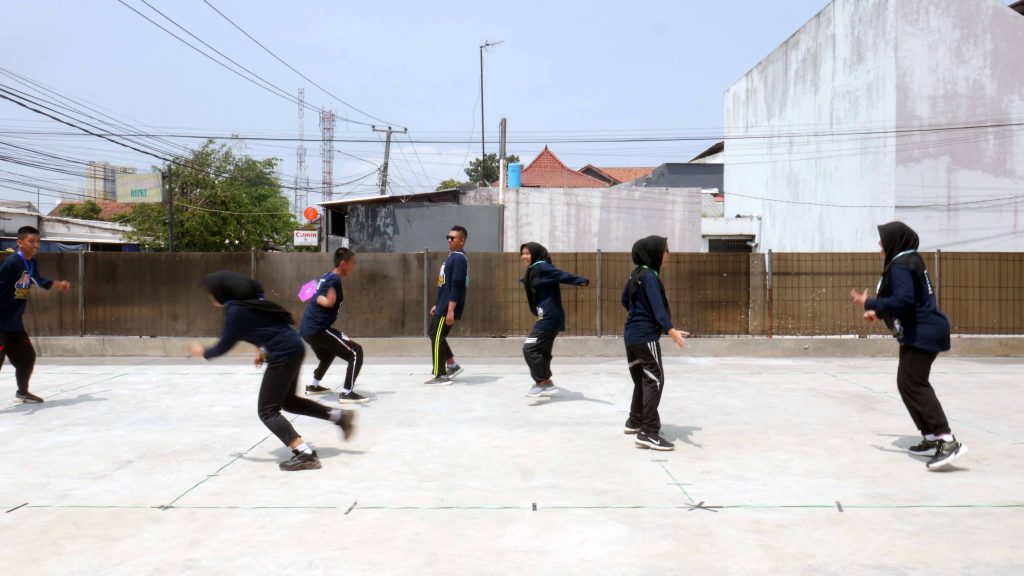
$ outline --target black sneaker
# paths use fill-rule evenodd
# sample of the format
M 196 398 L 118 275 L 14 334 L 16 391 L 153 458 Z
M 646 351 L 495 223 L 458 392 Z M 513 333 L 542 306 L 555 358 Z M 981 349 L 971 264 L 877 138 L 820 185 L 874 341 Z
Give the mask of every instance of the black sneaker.
M 330 389 L 319 385 L 320 384 L 314 384 L 305 386 L 305 395 L 317 395 L 330 393 L 332 391 Z
M 452 381 L 451 377 L 446 374 L 444 375 L 438 376 L 424 382 L 425 385 L 436 386 L 444 386 L 451 385 Z
M 447 365 L 446 374 L 449 379 L 453 379 L 458 375 L 463 372 L 463 368 L 458 364 Z
M 674 449 L 674 445 L 657 434 L 648 434 L 642 431 L 637 433 L 635 440 L 635 443 L 638 447 L 664 451 L 669 451 Z
M 938 440 L 938 446 L 933 457 L 927 463 L 927 469 L 936 469 L 946 465 L 950 464 L 955 460 L 968 452 L 968 448 L 954 438 L 954 441 L 949 442 Z
M 922 456 L 933 456 L 935 453 L 939 445 L 939 441 L 935 440 L 929 440 L 924 437 L 919 444 L 908 448 L 908 452 L 913 455 Z
M 348 440 L 354 433 L 355 429 L 354 424 L 355 416 L 355 412 L 351 410 L 343 410 L 341 418 L 336 424 L 341 428 L 344 440 Z
M 366 397 L 354 391 L 344 392 L 339 394 L 339 402 L 344 404 L 349 403 L 365 403 L 369 401 Z
M 640 426 L 632 424 L 630 420 L 627 420 L 625 424 L 624 423 L 623 433 L 628 435 L 633 434 L 637 434 L 640 430 Z
M 27 391 L 17 391 L 15 401 L 17 403 L 41 403 L 45 400 Z
M 279 468 L 283 471 L 294 471 L 320 469 L 321 465 L 315 450 L 310 453 L 303 453 L 293 449 L 294 456 L 290 459 L 279 464 Z

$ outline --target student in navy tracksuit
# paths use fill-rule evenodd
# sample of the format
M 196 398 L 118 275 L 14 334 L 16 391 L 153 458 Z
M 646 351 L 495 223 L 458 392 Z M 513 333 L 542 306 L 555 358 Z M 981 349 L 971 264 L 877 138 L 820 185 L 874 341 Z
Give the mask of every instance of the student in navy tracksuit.
M 300 329 L 300 335 L 312 348 L 319 361 L 319 365 L 314 371 L 313 383 L 305 387 L 306 394 L 323 394 L 331 390 L 322 386 L 321 381 L 336 357 L 342 357 L 348 365 L 342 390 L 339 394 L 339 403 L 365 403 L 369 399 L 353 390 L 363 363 L 363 348 L 343 333 L 332 327 L 338 316 L 344 297 L 341 278 L 349 275 L 355 269 L 356 259 L 354 251 L 343 247 L 336 250 L 333 257 L 334 269 L 324 274 L 318 279 L 316 292 L 306 305 Z
M 299 373 L 305 352 L 302 342 L 291 326 L 294 322 L 289 312 L 277 304 L 264 300 L 261 286 L 254 280 L 241 274 L 225 271 L 208 274 L 206 281 L 208 292 L 216 305 L 224 308 L 225 323 L 219 342 L 208 349 L 197 343 L 192 344 L 192 355 L 209 359 L 225 354 L 240 340 L 257 346 L 255 365 L 260 366 L 265 360 L 268 366 L 264 374 L 258 400 L 258 414 L 261 420 L 294 454 L 293 458 L 278 464 L 282 470 L 289 471 L 321 468 L 316 452 L 306 444 L 287 419 L 281 414 L 281 410 L 331 421 L 341 427 L 344 438 L 348 439 L 353 430 L 354 413 L 328 407 L 295 394 Z
M 438 293 L 435 305 L 430 310 L 431 319 L 428 330 L 431 341 L 432 365 L 433 378 L 424 383 L 430 385 L 450 385 L 452 379 L 464 370 L 455 361 L 453 354 L 447 342 L 447 336 L 456 321 L 461 319 L 464 307 L 469 281 L 468 259 L 463 251 L 468 235 L 467 230 L 461 226 L 453 226 L 446 237 L 450 253 L 441 268 L 437 279 Z
M 565 316 L 561 300 L 560 284 L 571 284 L 582 287 L 588 286 L 589 282 L 587 278 L 561 271 L 553 265 L 547 249 L 539 243 L 530 242 L 520 245 L 521 262 L 527 267 L 524 277 L 520 280 L 524 286 L 530 310 L 538 319 L 523 346 L 523 354 L 535 383 L 526 394 L 530 397 L 554 396 L 558 392 L 551 380 L 551 361 L 554 342 L 560 332 L 565 330 Z
M 866 289 L 861 293 L 851 289 L 852 299 L 865 310 L 863 316 L 869 323 L 881 318 L 891 330 L 900 344 L 897 384 L 900 395 L 916 426 L 923 436 L 922 442 L 908 449 L 913 455 L 931 456 L 926 467 L 934 469 L 950 463 L 969 450 L 953 436 L 942 407 L 929 380 L 931 366 L 939 353 L 950 350 L 950 326 L 947 318 L 938 308 L 932 285 L 923 258 L 917 253 L 919 237 L 907 224 L 896 221 L 878 226 L 884 266 L 874 299 L 868 298 Z
M 67 281 L 54 281 L 39 275 L 35 258 L 40 246 L 40 234 L 36 228 L 29 226 L 19 228 L 17 239 L 18 251 L 6 257 L 0 265 L 0 368 L 8 356 L 15 368 L 15 378 L 17 386 L 15 402 L 40 403 L 44 400 L 29 391 L 29 381 L 33 371 L 36 358 L 35 350 L 24 327 L 23 316 L 34 284 L 48 290 L 54 287 L 66 294 L 71 286 Z
M 680 349 L 689 333 L 673 328 L 666 294 L 660 276 L 660 270 L 669 260 L 667 237 L 649 236 L 637 241 L 632 248 L 632 260 L 637 266 L 630 275 L 624 288 L 621 301 L 628 312 L 624 330 L 627 360 L 634 387 L 629 416 L 624 427 L 625 434 L 636 434 L 635 442 L 639 447 L 660 450 L 672 450 L 675 446 L 660 435 L 661 424 L 658 409 L 664 386 L 664 373 L 659 340 L 662 334 L 668 334 Z

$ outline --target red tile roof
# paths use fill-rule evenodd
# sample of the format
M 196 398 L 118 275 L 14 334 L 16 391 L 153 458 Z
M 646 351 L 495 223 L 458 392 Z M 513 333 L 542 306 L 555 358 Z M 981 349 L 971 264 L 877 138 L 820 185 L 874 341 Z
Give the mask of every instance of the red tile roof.
M 654 171 L 655 167 L 599 167 L 589 164 L 578 171 L 581 173 L 589 175 L 593 174 L 596 178 L 609 181 L 612 185 L 635 180 L 649 175 Z
M 131 203 L 120 203 L 108 201 L 94 201 L 100 206 L 101 211 L 98 217 L 101 220 L 110 221 L 116 216 L 120 214 L 131 210 L 137 204 Z M 80 205 L 85 202 L 80 201 L 62 201 L 49 212 L 48 216 L 60 217 L 60 207 L 67 205 Z
M 539 155 L 527 166 L 521 172 L 521 187 L 562 188 L 605 188 L 609 185 L 602 181 L 578 172 L 568 167 L 545 146 Z

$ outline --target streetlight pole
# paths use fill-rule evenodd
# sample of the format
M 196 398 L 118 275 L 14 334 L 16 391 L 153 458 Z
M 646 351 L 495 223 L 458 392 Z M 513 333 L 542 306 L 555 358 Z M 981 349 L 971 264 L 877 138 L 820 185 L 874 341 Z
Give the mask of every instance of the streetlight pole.
M 500 41 L 494 42 L 486 41 L 479 47 L 480 51 L 480 98 L 481 120 L 481 151 L 480 166 L 481 180 L 487 180 L 484 178 L 485 146 L 485 125 L 484 102 L 484 87 L 483 64 L 483 53 L 486 48 L 502 44 L 505 41 Z

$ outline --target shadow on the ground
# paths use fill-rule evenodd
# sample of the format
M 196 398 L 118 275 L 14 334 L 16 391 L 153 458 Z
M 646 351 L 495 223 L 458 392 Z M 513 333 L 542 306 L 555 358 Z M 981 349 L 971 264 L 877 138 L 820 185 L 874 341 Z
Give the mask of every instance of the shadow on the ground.
M 583 393 L 567 389 L 563 387 L 558 387 L 558 393 L 553 396 L 546 396 L 532 399 L 536 401 L 529 406 L 540 406 L 569 401 L 578 401 L 580 400 L 605 404 L 613 405 L 613 402 L 586 397 Z
M 473 376 L 463 377 L 459 376 L 452 380 L 453 384 L 477 385 L 491 383 L 499 381 L 501 378 L 493 376 Z
M 267 463 L 268 462 L 279 462 L 290 459 L 293 455 L 291 450 L 286 447 L 282 446 L 273 450 L 271 458 L 264 458 L 237 454 L 241 459 L 253 462 Z M 329 446 L 325 447 L 316 447 L 315 449 L 319 458 L 322 460 L 336 457 L 342 455 L 360 455 L 365 454 L 365 451 L 355 450 L 349 450 Z
M 695 442 L 692 438 L 694 432 L 702 431 L 703 427 L 693 426 L 679 426 L 662 424 L 661 431 L 662 436 L 671 441 L 674 440 L 700 448 L 704 447 L 700 444 Z
M 47 400 L 41 403 L 30 403 L 14 404 L 0 411 L 0 414 L 23 414 L 28 415 L 40 410 L 70 406 L 88 402 L 106 401 L 108 398 L 98 397 L 94 397 L 92 393 L 89 393 L 70 398 L 62 398 Z

